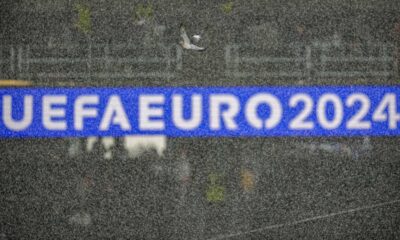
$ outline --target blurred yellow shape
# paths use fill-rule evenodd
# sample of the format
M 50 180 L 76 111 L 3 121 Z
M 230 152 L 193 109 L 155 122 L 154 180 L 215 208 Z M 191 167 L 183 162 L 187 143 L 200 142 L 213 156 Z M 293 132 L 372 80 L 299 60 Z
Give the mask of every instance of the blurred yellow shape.
M 78 18 L 76 23 L 75 24 L 76 27 L 85 34 L 89 34 L 91 32 L 92 26 L 91 15 L 91 11 L 89 7 L 82 4 L 77 4 L 75 7 L 77 11 L 78 15 Z
M 138 21 L 144 19 L 146 20 L 151 18 L 153 15 L 153 6 L 150 4 L 146 5 L 140 4 L 136 7 L 135 11 L 135 15 L 134 17 L 136 21 Z
M 207 200 L 210 202 L 219 202 L 224 200 L 225 191 L 224 187 L 217 185 L 212 185 L 214 186 L 210 186 L 207 191 Z
M 241 172 L 241 185 L 244 190 L 244 191 L 249 192 L 253 190 L 254 188 L 255 183 L 254 180 L 254 175 L 252 171 L 248 169 L 242 169 Z
M 221 5 L 221 7 L 222 11 L 226 14 L 230 14 L 232 12 L 233 8 L 233 2 L 231 1 L 228 2 Z
M 7 79 L 1 80 L 0 78 L 0 87 L 4 87 L 21 86 L 28 86 L 32 85 L 32 83 L 31 81 L 23 80 L 19 80 Z
M 218 174 L 212 173 L 208 176 L 210 183 L 207 189 L 206 194 L 207 200 L 210 202 L 220 202 L 224 200 L 225 196 L 225 188 L 221 185 L 217 183 L 220 179 L 220 177 Z

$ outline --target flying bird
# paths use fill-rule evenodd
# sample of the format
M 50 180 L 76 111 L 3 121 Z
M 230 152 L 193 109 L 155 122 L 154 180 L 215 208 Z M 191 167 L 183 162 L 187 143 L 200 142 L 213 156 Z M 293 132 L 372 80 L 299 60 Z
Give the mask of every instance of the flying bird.
M 184 25 L 181 25 L 180 30 L 180 37 L 183 39 L 179 42 L 182 47 L 182 48 L 190 50 L 202 51 L 206 49 L 204 47 L 200 47 L 193 44 L 191 42 L 183 26 Z M 196 37 L 199 39 L 200 39 L 200 36 Z
M 197 34 L 195 35 L 193 35 L 192 38 L 194 41 L 195 42 L 197 43 L 197 41 L 198 43 L 201 38 L 201 36 Z

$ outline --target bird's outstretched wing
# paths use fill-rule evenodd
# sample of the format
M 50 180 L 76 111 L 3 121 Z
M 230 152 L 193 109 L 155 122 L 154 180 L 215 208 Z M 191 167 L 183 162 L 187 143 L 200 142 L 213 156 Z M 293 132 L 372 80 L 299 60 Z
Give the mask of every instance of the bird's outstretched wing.
M 180 28 L 180 35 L 183 40 L 185 45 L 190 45 L 190 40 L 187 34 L 183 25 L 181 25 Z

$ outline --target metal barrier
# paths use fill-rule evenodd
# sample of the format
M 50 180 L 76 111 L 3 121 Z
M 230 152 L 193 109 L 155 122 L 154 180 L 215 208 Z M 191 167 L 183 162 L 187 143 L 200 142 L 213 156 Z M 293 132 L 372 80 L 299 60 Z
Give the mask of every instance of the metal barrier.
M 6 73 L 14 78 L 30 80 L 50 81 L 74 80 L 89 81 L 93 79 L 130 79 L 137 78 L 168 79 L 174 77 L 174 71 L 182 68 L 182 50 L 175 45 L 170 46 L 160 45 L 148 47 L 129 45 L 110 45 L 91 44 L 87 45 L 61 45 L 46 47 L 34 45 L 18 46 L 9 46 L 1 48 L 0 55 L 0 74 L 4 75 Z M 9 52 L 5 54 L 7 48 Z
M 318 63 L 316 73 L 318 77 L 328 77 L 343 78 L 360 77 L 358 78 L 374 77 L 383 79 L 387 79 L 391 77 L 398 77 L 398 71 L 397 60 L 395 57 L 396 50 L 393 45 L 384 43 L 376 44 L 377 43 L 364 45 L 358 44 L 351 44 L 337 45 L 326 43 L 316 43 L 314 47 L 319 52 L 320 60 Z
M 272 54 L 263 54 L 264 49 L 258 49 L 253 46 L 241 45 L 229 45 L 225 48 L 226 76 L 237 78 L 259 77 L 270 78 L 292 78 L 304 80 L 317 79 L 325 79 L 334 78 L 338 79 L 357 78 L 366 78 L 371 77 L 381 79 L 397 78 L 399 76 L 398 61 L 396 57 L 397 49 L 391 44 L 381 43 L 375 44 L 361 45 L 347 44 L 335 45 L 331 43 L 319 43 L 317 42 L 309 46 L 291 45 L 286 49 L 285 56 Z
M 183 51 L 178 45 L 161 45 L 141 46 L 126 44 L 86 44 L 82 45 L 57 45 L 53 46 L 31 45 L 16 45 L 0 47 L 0 78 L 8 78 L 29 80 L 55 84 L 62 82 L 73 84 L 77 82 L 92 83 L 96 80 L 101 80 L 103 85 L 106 80 L 113 81 L 119 79 L 151 79 L 151 83 L 177 78 L 183 64 Z M 221 65 L 221 70 L 225 69 L 225 76 L 235 79 L 252 78 L 265 80 L 270 79 L 289 79 L 303 82 L 312 80 L 337 79 L 344 81 L 348 79 L 361 79 L 370 78 L 382 80 L 399 78 L 397 50 L 392 44 L 382 43 L 362 45 L 358 44 L 337 44 L 316 42 L 310 45 L 293 44 L 284 48 L 276 49 L 257 48 L 257 46 L 241 44 L 227 45 L 225 49 L 225 68 Z
M 228 45 L 225 52 L 226 70 L 226 75 L 230 77 L 239 78 L 255 77 L 264 78 L 277 78 L 277 77 L 309 79 L 311 76 L 311 69 L 312 65 L 311 56 L 311 48 L 308 46 L 298 46 L 292 45 L 281 55 L 274 55 L 273 51 L 269 51 L 273 53 L 271 54 L 259 56 L 256 56 L 262 54 L 263 49 L 255 48 L 253 46 L 239 45 Z

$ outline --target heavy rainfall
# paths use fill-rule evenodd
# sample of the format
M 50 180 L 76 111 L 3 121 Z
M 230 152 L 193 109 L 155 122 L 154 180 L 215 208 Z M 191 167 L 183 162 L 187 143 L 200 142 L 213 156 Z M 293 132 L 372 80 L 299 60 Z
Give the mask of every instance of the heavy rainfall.
M 277 239 L 400 239 L 400 146 L 399 137 L 257 137 L 179 138 L 140 135 L 117 137 L 0 139 L 0 239 Z M 77 0 L 1 0 L 0 8 L 0 87 L 117 87 L 242 86 L 398 85 L 400 57 L 400 0 L 306 0 L 296 1 L 248 0 L 193 1 L 175 0 L 166 1 L 122 0 L 111 1 Z

